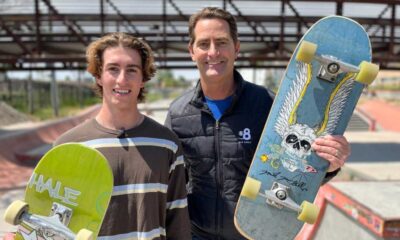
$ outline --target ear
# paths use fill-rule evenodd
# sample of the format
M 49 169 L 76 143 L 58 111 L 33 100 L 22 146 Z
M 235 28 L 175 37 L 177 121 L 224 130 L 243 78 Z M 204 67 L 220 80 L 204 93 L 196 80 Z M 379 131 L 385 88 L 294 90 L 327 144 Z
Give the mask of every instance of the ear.
M 193 45 L 191 44 L 188 45 L 188 50 L 191 56 L 192 60 L 192 61 L 196 61 L 194 56 Z
M 101 78 L 97 77 L 94 79 L 96 79 L 96 83 L 101 86 L 102 86 L 102 82 Z
M 240 51 L 240 42 L 238 39 L 235 45 L 235 60 L 238 56 Z

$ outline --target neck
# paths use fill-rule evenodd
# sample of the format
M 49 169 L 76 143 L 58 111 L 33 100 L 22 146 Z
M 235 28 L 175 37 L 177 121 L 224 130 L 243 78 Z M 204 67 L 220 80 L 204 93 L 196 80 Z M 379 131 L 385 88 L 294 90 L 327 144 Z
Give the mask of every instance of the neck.
M 144 118 L 144 116 L 139 112 L 137 108 L 136 109 L 132 109 L 129 111 L 116 111 L 118 110 L 110 111 L 108 108 L 102 107 L 100 111 L 97 115 L 96 117 L 96 121 L 101 125 L 106 128 L 116 130 L 130 129 L 135 127 L 141 124 Z
M 230 96 L 234 93 L 235 89 L 235 84 L 233 78 L 231 80 L 227 81 L 208 82 L 206 81 L 200 80 L 202 90 L 205 96 L 206 96 L 211 99 L 216 100 L 221 100 L 226 98 Z

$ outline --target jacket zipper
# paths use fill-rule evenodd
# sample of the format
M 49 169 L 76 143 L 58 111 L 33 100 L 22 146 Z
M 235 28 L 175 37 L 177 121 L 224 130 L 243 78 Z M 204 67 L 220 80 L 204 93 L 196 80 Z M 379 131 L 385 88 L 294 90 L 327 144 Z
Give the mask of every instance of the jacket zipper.
M 221 227 L 220 225 L 223 213 L 222 214 L 223 205 L 222 207 L 223 202 L 219 199 L 222 199 L 223 191 L 223 182 L 222 171 L 223 173 L 222 167 L 222 163 L 220 157 L 220 124 L 219 120 L 216 120 L 215 125 L 215 142 L 217 166 L 216 172 L 217 176 L 216 175 L 217 187 L 217 222 L 216 220 L 217 228 L 217 233 L 218 239 L 220 239 L 221 231 Z M 222 211 L 218 212 L 218 209 Z

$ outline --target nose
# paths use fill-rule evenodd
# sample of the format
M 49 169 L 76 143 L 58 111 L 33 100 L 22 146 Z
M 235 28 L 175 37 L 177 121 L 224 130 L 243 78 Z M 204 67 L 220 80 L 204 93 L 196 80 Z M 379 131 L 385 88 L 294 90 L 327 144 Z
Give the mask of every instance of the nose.
M 208 50 L 208 55 L 210 56 L 214 56 L 219 54 L 219 50 L 216 44 L 212 42 L 211 42 L 210 46 Z
M 127 80 L 126 72 L 124 71 L 120 71 L 118 75 L 116 80 L 118 84 L 124 84 Z
M 300 143 L 298 142 L 296 142 L 293 146 L 294 149 L 299 150 L 300 150 Z

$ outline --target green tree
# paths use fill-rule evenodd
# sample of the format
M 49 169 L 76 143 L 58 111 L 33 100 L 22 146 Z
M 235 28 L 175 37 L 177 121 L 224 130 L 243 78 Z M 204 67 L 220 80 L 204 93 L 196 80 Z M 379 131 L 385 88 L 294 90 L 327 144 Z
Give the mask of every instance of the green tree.
M 156 76 L 157 82 L 158 87 L 163 88 L 170 88 L 185 87 L 189 85 L 189 84 L 185 79 L 185 78 L 181 76 L 177 79 L 174 77 L 173 73 L 169 70 L 159 70 Z

